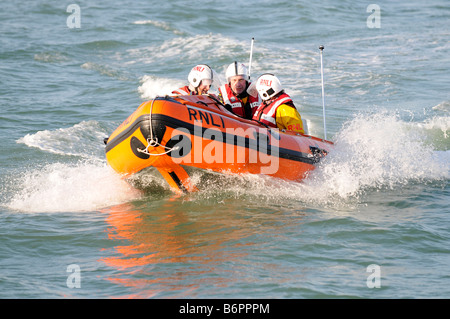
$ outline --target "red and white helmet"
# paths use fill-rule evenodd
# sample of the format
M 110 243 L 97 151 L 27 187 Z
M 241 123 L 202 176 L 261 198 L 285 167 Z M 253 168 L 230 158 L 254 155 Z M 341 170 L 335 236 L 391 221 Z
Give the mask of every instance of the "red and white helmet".
M 240 75 L 241 77 L 242 75 L 247 82 L 249 78 L 248 75 L 248 71 L 245 65 L 241 63 L 239 63 L 235 61 L 229 65 L 226 71 L 226 77 L 228 84 L 230 81 L 231 77 Z
M 267 100 L 271 98 L 283 90 L 281 83 L 277 77 L 272 74 L 263 74 L 257 79 L 256 84 L 256 89 L 263 100 Z
M 211 85 L 214 79 L 213 73 L 215 73 L 213 71 L 208 65 L 204 64 L 199 64 L 192 68 L 188 76 L 188 80 L 191 85 L 195 88 L 197 88 L 203 80 L 203 84 L 207 85 Z

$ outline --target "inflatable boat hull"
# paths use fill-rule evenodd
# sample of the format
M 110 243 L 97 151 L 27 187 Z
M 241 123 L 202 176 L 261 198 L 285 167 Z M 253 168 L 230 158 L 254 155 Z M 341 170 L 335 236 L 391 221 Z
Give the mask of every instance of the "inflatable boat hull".
M 182 96 L 158 98 L 145 102 L 116 129 L 106 141 L 106 156 L 108 164 L 117 172 L 126 177 L 138 172 L 147 167 L 155 167 L 176 191 L 195 191 L 196 187 L 192 183 L 183 167 L 188 166 L 222 173 L 239 174 L 262 174 L 289 180 L 300 180 L 331 150 L 332 143 L 312 136 L 281 131 L 267 127 L 257 122 L 243 119 L 229 112 L 212 96 Z

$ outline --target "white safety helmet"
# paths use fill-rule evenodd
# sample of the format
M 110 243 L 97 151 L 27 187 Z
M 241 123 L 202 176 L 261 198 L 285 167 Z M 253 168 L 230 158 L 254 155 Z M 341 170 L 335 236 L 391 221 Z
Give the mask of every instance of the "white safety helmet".
M 208 65 L 204 64 L 199 64 L 192 68 L 188 76 L 188 80 L 190 84 L 191 84 L 193 88 L 197 88 L 203 80 L 203 84 L 207 85 L 211 85 L 213 81 L 213 71 Z
M 226 77 L 228 84 L 230 81 L 231 77 L 240 75 L 241 77 L 242 75 L 247 82 L 249 78 L 248 75 L 248 71 L 244 64 L 240 63 L 239 63 L 235 61 L 229 65 L 226 71 Z
M 271 98 L 283 90 L 281 83 L 277 77 L 272 74 L 263 74 L 257 79 L 256 84 L 256 89 L 259 94 L 263 100 L 267 100 Z

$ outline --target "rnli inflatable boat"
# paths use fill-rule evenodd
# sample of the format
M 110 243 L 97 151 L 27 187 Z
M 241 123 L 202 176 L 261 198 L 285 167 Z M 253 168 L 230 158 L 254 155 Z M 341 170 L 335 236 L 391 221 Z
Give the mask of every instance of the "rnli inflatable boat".
M 161 97 L 143 103 L 105 140 L 107 162 L 117 172 L 126 178 L 148 167 L 155 167 L 176 192 L 188 192 L 197 190 L 185 169 L 189 167 L 228 174 L 261 174 L 288 180 L 301 180 L 332 148 L 332 142 L 311 136 L 267 127 L 258 122 L 241 118 L 228 111 L 217 99 L 214 95 L 182 95 Z

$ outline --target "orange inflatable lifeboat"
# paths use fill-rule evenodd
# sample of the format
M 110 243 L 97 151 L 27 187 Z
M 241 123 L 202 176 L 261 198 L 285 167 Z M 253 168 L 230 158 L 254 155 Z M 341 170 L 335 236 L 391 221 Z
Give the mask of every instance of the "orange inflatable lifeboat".
M 267 127 L 258 122 L 241 118 L 228 111 L 217 99 L 214 95 L 182 95 L 176 96 L 157 97 L 153 100 L 142 103 L 105 141 L 107 162 L 117 172 L 127 177 L 148 167 L 155 167 L 176 192 L 188 192 L 196 190 L 185 168 L 190 167 L 230 174 L 262 174 L 288 180 L 300 180 L 331 150 L 333 143 L 316 137 Z

